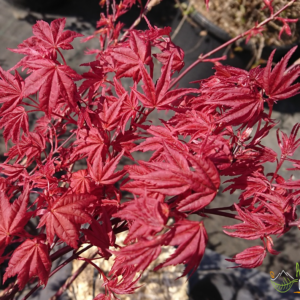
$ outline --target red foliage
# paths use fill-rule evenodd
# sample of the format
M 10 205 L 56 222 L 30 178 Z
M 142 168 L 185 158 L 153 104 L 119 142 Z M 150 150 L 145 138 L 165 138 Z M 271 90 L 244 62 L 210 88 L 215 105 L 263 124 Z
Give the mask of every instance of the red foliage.
M 49 247 L 41 241 L 35 238 L 36 239 L 28 239 L 19 246 L 14 252 L 11 258 L 3 280 L 5 281 L 8 278 L 17 275 L 17 283 L 20 289 L 24 288 L 24 287 L 29 281 L 29 280 L 37 275 L 42 284 L 46 285 L 48 280 L 51 267 L 51 261 L 49 255 Z
M 264 247 L 260 246 L 254 246 L 244 250 L 244 251 L 236 255 L 235 255 L 233 259 L 227 259 L 227 260 L 238 264 L 240 265 L 235 267 L 251 268 L 254 268 L 261 265 L 266 255 L 266 251 Z
M 71 42 L 82 35 L 69 30 L 64 31 L 65 19 L 58 19 L 49 24 L 40 20 L 33 27 L 33 35 L 12 51 L 26 55 L 10 72 L 0 69 L 0 124 L 6 144 L 10 140 L 14 145 L 6 152 L 7 159 L 0 166 L 2 177 L 0 181 L 0 262 L 9 261 L 4 278 L 18 276 L 14 287 L 6 291 L 5 299 L 12 299 L 16 292 L 35 280 L 38 285 L 47 284 L 53 260 L 74 249 L 70 260 L 78 258 L 79 247 L 85 244 L 98 247 L 97 259 L 108 259 L 113 253 L 116 259 L 108 277 L 90 260 L 86 259 L 102 276 L 105 293 L 97 295 L 96 299 L 117 299 L 117 294 L 134 293 L 140 275 L 159 255 L 163 246 L 176 247 L 175 252 L 155 269 L 171 265 L 186 264 L 183 276 L 195 272 L 204 254 L 208 238 L 204 222 L 209 213 L 237 219 L 237 224 L 224 227 L 229 236 L 258 241 L 264 245 L 249 248 L 229 259 L 245 269 L 260 266 L 267 252 L 276 255 L 270 235 L 282 235 L 295 226 L 300 227 L 295 210 L 300 202 L 300 182 L 282 178 L 278 172 L 284 161 L 292 161 L 295 170 L 300 170 L 300 162 L 292 157 L 300 145 L 297 135 L 300 124 L 296 124 L 289 135 L 278 131 L 277 137 L 281 152 L 279 159 L 273 150 L 262 144 L 262 140 L 276 124 L 271 118 L 273 103 L 300 93 L 300 84 L 295 82 L 300 76 L 299 65 L 287 67 L 295 47 L 273 68 L 273 51 L 265 67 L 257 67 L 249 71 L 221 65 L 220 60 L 200 57 L 198 61 L 212 61 L 216 63 L 214 75 L 200 82 L 200 88 L 174 88 L 181 75 L 174 77 L 183 67 L 183 51 L 170 40 L 170 27 L 160 29 L 149 24 L 149 30 L 142 31 L 131 28 L 119 39 L 122 24 L 115 21 L 136 2 L 128 0 L 113 7 L 113 15 L 102 14 L 94 37 L 99 38 L 101 49 L 96 51 L 96 60 L 88 64 L 90 70 L 80 76 L 68 66 L 61 51 L 72 49 Z M 207 207 L 215 198 L 219 190 L 221 176 L 230 176 L 227 190 L 240 192 L 239 201 L 231 206 L 211 209 Z M 173 110 L 174 115 L 159 126 L 150 126 L 147 122 L 148 115 L 155 110 Z M 133 154 L 138 151 L 153 151 L 150 161 L 136 161 Z M 38 110 L 44 114 L 38 119 L 33 130 L 29 130 L 29 117 Z M 154 59 L 162 64 L 160 79 L 153 81 Z M 116 244 L 116 234 L 128 231 L 123 248 Z M 125 76 L 134 80 L 130 92 L 126 91 L 121 82 Z M 265 175 L 263 165 L 267 162 L 277 164 L 273 173 Z M 265 23 L 256 25 L 244 35 L 249 37 L 260 32 Z M 24 81 L 16 71 L 21 66 L 29 75 Z M 21 243 L 13 252 L 6 251 L 8 246 L 16 242 Z M 188 220 L 192 213 L 203 218 L 198 222 Z M 121 190 L 134 194 L 122 200 Z M 64 248 L 55 252 L 54 246 L 64 243 Z M 282 19 L 286 31 L 291 20 Z M 264 104 L 269 105 L 269 115 L 265 111 Z M 270 10 L 272 1 L 264 1 Z M 131 164 L 123 166 L 128 159 L 132 160 Z M 141 13 L 148 11 L 152 7 L 146 7 Z M 277 17 L 276 12 L 267 21 Z M 82 167 L 78 169 L 79 160 Z

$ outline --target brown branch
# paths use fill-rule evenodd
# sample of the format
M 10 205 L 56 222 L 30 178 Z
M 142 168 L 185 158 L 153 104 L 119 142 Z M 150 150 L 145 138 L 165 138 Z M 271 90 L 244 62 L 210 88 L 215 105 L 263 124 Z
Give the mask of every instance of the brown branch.
M 67 279 L 63 286 L 61 286 L 59 290 L 56 293 L 56 294 L 51 297 L 50 300 L 57 300 L 71 285 L 76 279 L 84 270 L 88 265 L 89 263 L 90 262 L 86 261 L 74 272 L 74 274 Z M 98 252 L 98 248 L 90 257 L 90 258 L 94 258 L 97 254 Z

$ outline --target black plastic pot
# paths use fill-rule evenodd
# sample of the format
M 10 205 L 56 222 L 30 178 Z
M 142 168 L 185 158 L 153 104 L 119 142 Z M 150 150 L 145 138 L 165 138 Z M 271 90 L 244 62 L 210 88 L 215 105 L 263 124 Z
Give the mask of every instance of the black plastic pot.
M 193 20 L 197 23 L 203 27 L 211 34 L 222 41 L 225 42 L 229 41 L 231 38 L 229 34 L 221 28 L 217 26 L 217 25 L 213 23 L 204 16 L 198 12 L 197 11 L 192 14 L 192 16 Z M 276 50 L 273 60 L 275 61 L 273 62 L 278 62 L 290 49 L 296 45 L 298 45 L 295 43 L 293 44 L 279 47 L 270 45 L 271 46 L 265 46 L 263 49 L 261 58 L 265 60 L 267 60 L 274 49 Z M 251 47 L 244 43 L 242 43 L 241 46 L 244 50 L 251 51 Z M 300 48 L 297 53 L 294 54 L 295 57 L 299 57 L 300 53 Z
M 185 68 L 197 60 L 200 54 L 205 54 L 223 44 L 230 39 L 229 35 L 224 31 L 196 12 L 191 15 L 192 20 L 198 25 L 197 29 L 188 22 L 184 22 L 178 33 L 173 40 L 173 42 L 184 50 L 185 54 Z M 231 48 L 223 49 L 214 54 L 210 58 L 220 57 L 226 54 L 228 58 L 224 61 L 222 61 L 223 64 L 245 69 L 252 57 L 250 49 L 245 48 L 243 51 L 235 52 L 234 51 L 232 46 Z M 214 74 L 213 63 L 200 63 L 185 76 L 182 79 L 179 84 L 181 86 L 191 86 L 190 82 L 207 78 Z M 181 19 L 181 13 L 179 12 L 172 25 L 174 31 Z M 206 32 L 206 36 L 201 36 L 202 32 Z M 198 84 L 194 84 L 194 86 L 198 86 Z
M 179 32 L 175 37 L 174 43 L 182 48 L 186 54 L 185 59 L 185 68 L 197 60 L 200 54 L 204 54 L 212 50 L 230 40 L 229 34 L 207 19 L 198 12 L 194 12 L 191 16 L 192 20 L 198 24 L 199 28 L 195 28 L 187 22 L 184 23 Z M 250 47 L 242 43 L 241 48 L 244 50 L 239 52 L 234 52 L 234 47 L 219 51 L 210 57 L 212 58 L 219 57 L 226 54 L 228 58 L 221 62 L 225 65 L 229 65 L 243 69 L 247 67 L 253 56 L 253 54 Z M 190 82 L 207 78 L 214 74 L 213 65 L 210 63 L 201 63 L 193 69 L 180 81 L 179 85 L 183 87 L 191 86 Z M 300 96 L 297 95 L 284 101 L 280 101 L 276 104 L 275 104 L 273 109 L 281 112 L 294 114 L 293 113 L 300 111 Z M 282 47 L 268 46 L 264 47 L 262 54 L 262 59 L 267 60 L 274 49 L 276 50 L 273 61 L 278 63 L 281 59 L 294 45 L 287 45 L 289 46 Z M 299 46 L 290 60 L 291 63 L 300 57 L 300 48 Z M 179 12 L 172 26 L 173 30 L 176 28 L 181 19 L 181 15 Z M 203 30 L 207 32 L 207 36 L 200 36 L 199 33 Z M 199 86 L 195 84 L 194 86 Z
M 196 11 L 192 14 L 192 16 L 193 20 L 208 31 L 209 33 L 213 35 L 217 38 L 225 42 L 229 40 L 231 38 L 228 33 L 219 27 L 215 24 L 210 21 L 204 16 Z

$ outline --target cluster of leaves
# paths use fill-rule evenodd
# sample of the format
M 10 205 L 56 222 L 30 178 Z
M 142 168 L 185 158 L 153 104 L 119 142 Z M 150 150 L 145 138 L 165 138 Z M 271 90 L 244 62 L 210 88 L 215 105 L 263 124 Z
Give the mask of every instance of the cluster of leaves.
M 274 151 L 262 144 L 262 140 L 276 124 L 271 118 L 273 103 L 297 94 L 300 89 L 300 83 L 294 83 L 300 73 L 300 66 L 286 67 L 295 47 L 272 69 L 273 52 L 265 68 L 256 67 L 249 72 L 217 63 L 215 75 L 201 82 L 199 88 L 174 88 L 174 74 L 183 68 L 184 52 L 170 40 L 170 27 L 161 29 L 150 25 L 148 30 L 142 31 L 131 29 L 119 40 L 120 31 L 123 25 L 115 20 L 132 6 L 133 0 L 125 1 L 114 7 L 113 15 L 101 15 L 96 35 L 100 42 L 100 50 L 89 51 L 96 54 L 96 59 L 88 64 L 90 70 L 80 76 L 68 66 L 60 50 L 72 50 L 71 42 L 82 35 L 65 29 L 65 19 L 58 19 L 49 24 L 39 20 L 33 27 L 33 35 L 11 51 L 25 55 L 11 71 L 0 70 L 0 124 L 6 144 L 10 139 L 14 144 L 6 154 L 6 161 L 0 165 L 2 176 L 0 180 L 0 263 L 9 260 L 4 279 L 16 276 L 16 282 L 6 290 L 4 298 L 9 300 L 28 283 L 37 280 L 37 286 L 46 285 L 48 280 L 61 266 L 51 272 L 52 262 L 73 249 L 73 254 L 68 262 L 79 257 L 82 244 L 98 247 L 98 259 L 107 259 L 115 254 L 114 264 L 107 275 L 91 261 L 104 280 L 105 294 L 99 294 L 96 299 L 117 299 L 118 294 L 134 293 L 139 276 L 159 255 L 163 246 L 177 246 L 175 252 L 163 263 L 156 266 L 155 270 L 171 265 L 186 264 L 183 276 L 196 270 L 203 256 L 208 239 L 204 221 L 209 213 L 238 219 L 240 223 L 225 227 L 225 233 L 233 237 L 262 241 L 263 246 L 250 247 L 231 259 L 243 268 L 252 268 L 261 265 L 267 251 L 276 255 L 271 235 L 279 236 L 300 224 L 295 211 L 300 201 L 300 181 L 285 180 L 277 174 L 284 161 L 292 161 L 295 170 L 300 170 L 300 161 L 291 158 L 300 144 L 296 136 L 300 127 L 297 123 L 289 136 L 281 132 L 277 132 L 281 155 L 279 159 Z M 239 202 L 226 209 L 235 213 L 224 213 L 225 208 L 207 209 L 218 193 L 221 175 L 231 177 L 227 190 L 240 192 Z M 160 126 L 152 126 L 146 119 L 155 110 L 173 110 L 175 115 Z M 153 151 L 150 161 L 136 161 L 132 155 L 136 151 Z M 161 74 L 157 82 L 153 80 L 154 58 L 161 63 Z M 31 132 L 28 125 L 29 115 L 43 112 Z M 274 173 L 265 175 L 263 165 L 267 162 L 278 163 Z M 127 231 L 127 236 L 122 247 L 116 244 L 116 234 Z M 123 86 L 122 79 L 126 77 L 132 78 L 133 83 L 129 93 Z M 188 220 L 191 213 L 204 217 L 201 222 Z M 25 80 L 18 74 L 17 68 L 25 69 L 28 75 Z M 121 190 L 129 192 L 134 195 L 122 201 Z M 123 157 L 131 159 L 133 164 L 124 166 Z M 9 252 L 7 246 L 19 243 L 15 250 Z M 264 110 L 264 103 L 269 104 L 269 115 Z M 55 246 L 61 244 L 65 246 L 56 252 Z M 87 167 L 78 170 L 79 161 Z

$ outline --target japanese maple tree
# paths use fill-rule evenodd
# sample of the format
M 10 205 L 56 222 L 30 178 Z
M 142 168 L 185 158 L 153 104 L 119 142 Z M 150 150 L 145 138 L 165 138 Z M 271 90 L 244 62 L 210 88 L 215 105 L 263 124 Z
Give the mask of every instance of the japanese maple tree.
M 199 56 L 198 60 L 182 72 L 184 52 L 172 42 L 170 35 L 171 29 L 153 27 L 145 15 L 157 1 L 148 1 L 143 9 L 140 0 L 141 13 L 130 29 L 124 30 L 118 18 L 129 10 L 136 1 L 126 0 L 107 8 L 107 15 L 102 14 L 95 34 L 85 39 L 98 38 L 101 48 L 88 52 L 97 56 L 88 65 L 89 71 L 80 75 L 68 66 L 61 50 L 72 50 L 72 40 L 82 35 L 65 29 L 66 19 L 56 19 L 50 24 L 39 20 L 33 27 L 33 35 L 11 51 L 25 55 L 10 71 L 0 70 L 0 125 L 6 145 L 10 140 L 12 145 L 5 154 L 6 159 L 0 166 L 0 263 L 8 262 L 3 281 L 11 277 L 16 279 L 2 294 L 2 299 L 11 299 L 29 283 L 37 283 L 24 298 L 29 298 L 38 287 L 45 285 L 51 276 L 90 247 L 96 246 L 98 250 L 96 259 L 108 259 L 114 254 L 114 264 L 107 275 L 92 260 L 84 259 L 96 268 L 103 280 L 105 293 L 97 295 L 96 299 L 118 299 L 118 294 L 134 293 L 141 275 L 160 254 L 163 246 L 176 247 L 175 252 L 164 262 L 156 266 L 155 270 L 171 265 L 186 264 L 183 276 L 194 273 L 202 259 L 209 237 L 205 228 L 205 218 L 211 214 L 237 219 L 236 225 L 224 226 L 224 233 L 235 238 L 257 240 L 258 244 L 237 254 L 229 260 L 244 268 L 254 268 L 261 265 L 268 252 L 274 256 L 278 253 L 273 247 L 273 235 L 282 236 L 294 226 L 300 228 L 296 210 L 300 200 L 300 181 L 282 178 L 278 173 L 285 160 L 293 163 L 294 171 L 300 170 L 300 161 L 293 158 L 294 153 L 300 145 L 297 135 L 300 125 L 296 123 L 289 135 L 277 130 L 277 137 L 281 152 L 280 157 L 262 142 L 276 124 L 272 117 L 273 104 L 298 94 L 300 90 L 300 83 L 295 83 L 300 74 L 300 65 L 288 67 L 288 63 L 296 48 L 292 48 L 280 62 L 273 67 L 274 50 L 264 68 L 259 66 L 248 71 L 222 65 L 221 59 L 209 59 L 210 55 L 242 38 L 248 39 L 262 31 L 266 23 L 273 20 L 281 21 L 285 32 L 289 34 L 289 23 L 295 21 L 280 17 L 280 13 L 296 1 L 290 1 L 277 12 L 273 11 L 272 1 L 264 1 L 270 12 L 270 17 L 250 30 L 208 53 Z M 199 82 L 199 88 L 178 88 L 177 82 L 197 64 L 206 61 L 215 62 L 215 75 Z M 240 191 L 239 201 L 229 207 L 209 208 L 219 190 L 222 176 L 228 176 L 226 192 Z M 146 118 L 155 110 L 173 110 L 175 115 L 158 126 L 150 125 Z M 138 151 L 152 151 L 149 161 L 136 161 L 132 154 Z M 51 272 L 52 262 L 72 251 L 72 256 Z M 154 59 L 162 65 L 158 81 L 153 80 Z M 29 130 L 29 118 L 37 112 L 42 112 L 33 129 Z M 263 165 L 268 162 L 275 163 L 274 172 L 265 174 Z M 123 247 L 117 244 L 116 236 L 122 232 L 127 232 Z M 143 31 L 134 28 L 144 18 L 149 28 Z M 124 88 L 122 80 L 125 76 L 133 81 L 129 91 Z M 188 219 L 193 214 L 203 217 L 199 222 Z M 23 80 L 17 69 L 27 72 L 28 76 Z M 125 191 L 132 196 L 123 199 L 121 191 Z M 123 157 L 133 161 L 124 167 Z M 85 166 L 78 170 L 79 160 Z M 8 250 L 10 245 L 15 245 L 14 250 Z M 55 246 L 63 244 L 57 251 Z

